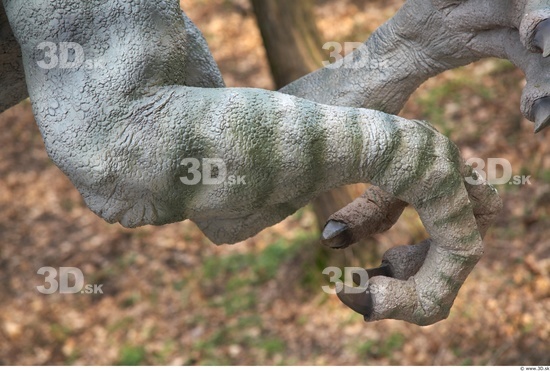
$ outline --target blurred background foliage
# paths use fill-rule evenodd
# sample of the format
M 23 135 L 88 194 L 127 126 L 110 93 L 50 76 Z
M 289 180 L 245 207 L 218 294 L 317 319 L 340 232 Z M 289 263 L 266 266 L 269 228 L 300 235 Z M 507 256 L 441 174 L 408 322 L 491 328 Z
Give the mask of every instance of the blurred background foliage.
M 462 289 L 448 320 L 423 328 L 398 321 L 368 323 L 320 288 L 329 281 L 321 272 L 327 266 L 376 266 L 386 248 L 416 242 L 427 237 L 415 212 L 408 208 L 398 224 L 384 235 L 377 235 L 345 251 L 330 251 L 320 245 L 317 218 L 311 205 L 249 240 L 232 246 L 215 246 L 190 222 L 131 230 L 105 223 L 88 210 L 70 182 L 48 159 L 27 101 L 0 115 L 0 364 L 109 364 L 132 365 L 159 364 L 188 365 L 238 364 L 303 365 L 433 365 L 550 364 L 550 321 L 550 133 L 533 135 L 533 125 L 518 112 L 524 75 L 506 61 L 487 60 L 432 78 L 415 93 L 401 115 L 430 121 L 460 146 L 464 158 L 502 157 L 511 162 L 515 175 L 531 175 L 532 186 L 498 186 L 506 208 L 485 241 L 486 253 Z M 276 89 L 252 5 L 246 0 L 184 0 L 181 5 L 205 35 L 228 85 Z M 320 41 L 362 41 L 399 8 L 403 1 L 335 0 L 314 0 L 312 6 Z M 44 281 L 36 272 L 41 266 L 70 266 L 82 269 L 87 283 L 103 284 L 104 295 L 41 295 L 34 289 Z M 357 196 L 364 187 L 359 185 L 347 191 Z

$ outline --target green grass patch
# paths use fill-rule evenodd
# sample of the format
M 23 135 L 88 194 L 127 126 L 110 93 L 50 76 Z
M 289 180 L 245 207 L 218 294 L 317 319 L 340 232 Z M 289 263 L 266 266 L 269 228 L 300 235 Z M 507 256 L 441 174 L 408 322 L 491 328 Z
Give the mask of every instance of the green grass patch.
M 135 321 L 133 317 L 125 317 L 108 326 L 107 329 L 108 333 L 111 334 L 121 329 L 125 329 L 133 325 L 134 321 Z
M 233 254 L 228 256 L 207 258 L 202 267 L 202 272 L 198 272 L 197 276 L 202 277 L 201 284 L 206 288 L 206 292 L 212 292 L 214 296 L 221 296 L 221 300 L 214 300 L 212 304 L 224 307 L 228 314 L 242 310 L 253 309 L 256 305 L 255 297 L 264 284 L 276 278 L 278 272 L 283 264 L 293 261 L 304 249 L 312 249 L 314 244 L 318 244 L 316 235 L 306 234 L 292 241 L 286 241 L 282 239 L 268 246 L 260 252 L 240 254 Z
M 129 366 L 135 366 L 140 365 L 144 362 L 146 354 L 145 349 L 141 346 L 125 346 L 121 349 L 119 358 L 118 365 Z
M 286 348 L 286 343 L 281 339 L 276 338 L 272 338 L 260 339 L 255 347 L 265 350 L 268 356 L 273 356 L 280 353 L 284 352 Z
M 461 126 L 454 127 L 453 120 L 449 120 L 446 113 L 446 105 L 449 103 L 454 103 L 460 106 L 468 105 L 468 101 L 474 95 L 479 96 L 484 102 L 488 104 L 492 102 L 494 98 L 494 93 L 487 87 L 478 82 L 468 75 L 466 71 L 459 73 L 460 69 L 454 72 L 458 75 L 431 89 L 417 98 L 417 103 L 422 109 L 422 118 L 437 127 L 440 132 L 446 136 L 451 136 L 455 131 L 459 130 Z M 454 123 L 458 125 L 464 125 L 462 121 L 460 124 Z M 478 123 L 481 127 L 485 123 Z
M 387 338 L 380 341 L 369 340 L 365 342 L 358 347 L 357 352 L 360 356 L 366 359 L 378 359 L 389 358 L 391 359 L 393 354 L 396 350 L 400 350 L 403 346 L 405 341 L 405 337 L 399 333 L 391 333 Z

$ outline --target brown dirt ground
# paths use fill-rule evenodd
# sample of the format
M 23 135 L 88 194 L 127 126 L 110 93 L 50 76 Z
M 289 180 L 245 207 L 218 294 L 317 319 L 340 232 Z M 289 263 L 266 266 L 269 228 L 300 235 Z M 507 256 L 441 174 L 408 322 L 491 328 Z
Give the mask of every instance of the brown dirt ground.
M 430 120 L 460 146 L 464 157 L 503 157 L 512 162 L 515 174 L 532 175 L 533 185 L 500 188 L 506 208 L 486 239 L 486 253 L 462 289 L 448 320 L 423 328 L 398 321 L 365 323 L 336 299 L 321 292 L 323 264 L 373 264 L 388 247 L 419 240 L 425 235 L 414 212 L 408 210 L 402 221 L 387 234 L 377 236 L 345 253 L 327 251 L 317 244 L 314 217 L 308 208 L 243 243 L 231 246 L 213 246 L 191 222 L 130 230 L 103 222 L 85 207 L 77 191 L 48 158 L 28 103 L 23 103 L 0 116 L 0 352 L 0 364 L 36 365 L 85 364 L 188 364 L 407 365 L 499 364 L 518 365 L 550 365 L 550 155 L 550 131 L 534 137 L 531 124 L 519 115 L 519 102 L 523 80 L 522 74 L 505 62 L 489 60 L 433 78 L 413 96 L 402 115 Z M 245 0 L 188 0 L 181 4 L 204 32 L 229 86 L 273 87 L 251 9 Z M 326 41 L 361 41 L 397 9 L 401 1 L 318 0 L 317 14 L 320 29 Z M 36 272 L 42 266 L 70 266 L 82 269 L 88 283 L 103 283 L 104 295 L 41 295 L 34 288 L 44 282 Z

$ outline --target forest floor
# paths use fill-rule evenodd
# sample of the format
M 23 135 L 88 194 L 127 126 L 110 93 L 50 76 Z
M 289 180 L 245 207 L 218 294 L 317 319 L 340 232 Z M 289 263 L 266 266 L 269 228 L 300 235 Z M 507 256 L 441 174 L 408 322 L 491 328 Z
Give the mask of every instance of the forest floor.
M 486 252 L 460 292 L 448 320 L 423 328 L 399 321 L 368 323 L 320 288 L 328 282 L 322 271 L 327 266 L 376 266 L 383 252 L 392 246 L 420 241 L 426 235 L 414 210 L 407 210 L 400 222 L 386 234 L 376 236 L 344 252 L 330 251 L 319 244 L 314 215 L 308 207 L 245 242 L 230 246 L 214 246 L 190 221 L 159 227 L 144 227 L 132 230 L 105 223 L 86 208 L 78 192 L 48 158 L 27 101 L 0 115 L 0 328 L 0 364 L 35 365 L 127 364 L 213 365 L 539 365 L 550 363 L 550 131 L 533 136 L 533 124 L 521 117 L 519 105 L 524 75 L 505 61 L 488 60 L 435 77 L 415 93 L 401 115 L 430 121 L 459 145 L 464 157 L 505 158 L 513 165 L 514 175 L 531 175 L 531 186 L 498 186 L 506 207 L 485 240 Z M 204 32 L 229 86 L 273 87 L 260 37 L 247 1 L 211 0 L 188 0 L 181 5 Z M 316 13 L 324 41 L 362 41 L 399 8 L 401 1 L 319 0 Z M 80 268 L 89 284 L 102 284 L 103 295 L 42 295 L 35 289 L 45 281 L 36 271 L 43 266 Z

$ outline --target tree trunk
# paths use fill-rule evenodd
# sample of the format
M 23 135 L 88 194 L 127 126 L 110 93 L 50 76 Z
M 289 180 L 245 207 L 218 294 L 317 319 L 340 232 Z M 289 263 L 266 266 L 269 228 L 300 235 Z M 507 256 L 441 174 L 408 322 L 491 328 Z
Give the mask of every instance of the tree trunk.
M 319 68 L 323 62 L 322 45 L 313 15 L 313 0 L 251 0 L 266 50 L 271 71 L 278 90 L 293 81 Z
M 281 88 L 307 74 L 322 67 L 322 61 L 327 59 L 322 52 L 322 42 L 315 22 L 313 10 L 313 0 L 251 0 L 266 50 L 271 70 L 277 89 Z M 313 206 L 319 227 L 321 231 L 330 215 L 352 201 L 364 191 L 365 186 L 348 186 L 326 192 L 313 201 Z

